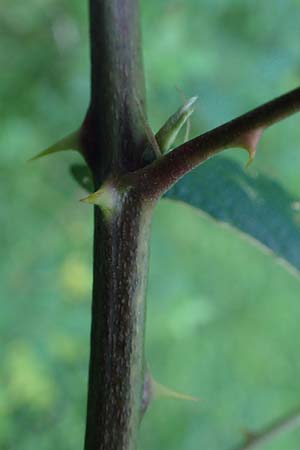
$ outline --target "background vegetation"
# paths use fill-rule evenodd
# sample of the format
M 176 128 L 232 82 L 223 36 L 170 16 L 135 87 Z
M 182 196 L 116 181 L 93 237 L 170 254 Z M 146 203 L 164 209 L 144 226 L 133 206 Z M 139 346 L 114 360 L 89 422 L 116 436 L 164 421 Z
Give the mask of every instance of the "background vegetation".
M 2 0 L 0 16 L 0 174 L 1 178 L 0 241 L 1 304 L 0 325 L 0 450 L 74 450 L 83 446 L 89 340 L 91 285 L 92 209 L 77 202 L 84 194 L 68 174 L 68 166 L 79 158 L 71 153 L 27 164 L 26 160 L 40 149 L 77 127 L 86 110 L 89 94 L 89 63 L 87 5 L 80 0 L 29 0 L 24 3 Z M 153 224 L 148 307 L 147 350 L 149 365 L 156 379 L 172 388 L 201 397 L 198 404 L 165 399 L 154 402 L 143 422 L 140 438 L 140 449 L 191 450 L 201 448 L 211 450 L 231 449 L 243 438 L 243 430 L 259 427 L 300 404 L 299 370 L 299 280 L 269 255 L 233 231 L 192 210 L 165 200 L 157 207 Z M 188 96 L 199 95 L 199 101 L 193 120 L 193 133 L 197 134 L 299 85 L 300 78 L 298 1 L 209 0 L 142 0 L 142 11 L 145 65 L 148 89 L 149 120 L 154 130 L 182 103 L 176 85 Z M 299 197 L 300 141 L 299 117 L 295 116 L 267 131 L 263 137 L 250 173 L 265 173 L 286 186 L 291 193 Z M 268 450 L 299 449 L 300 432 L 296 430 L 268 446 Z M 226 153 L 244 164 L 245 154 L 232 149 Z

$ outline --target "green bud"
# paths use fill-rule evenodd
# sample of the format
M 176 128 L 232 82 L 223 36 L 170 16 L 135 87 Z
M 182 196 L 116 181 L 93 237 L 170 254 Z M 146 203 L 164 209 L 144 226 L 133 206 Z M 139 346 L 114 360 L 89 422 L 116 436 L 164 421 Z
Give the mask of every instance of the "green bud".
M 166 153 L 170 149 L 174 142 L 179 132 L 193 112 L 193 106 L 198 97 L 192 97 L 169 118 L 156 134 L 155 137 L 159 147 L 162 153 Z

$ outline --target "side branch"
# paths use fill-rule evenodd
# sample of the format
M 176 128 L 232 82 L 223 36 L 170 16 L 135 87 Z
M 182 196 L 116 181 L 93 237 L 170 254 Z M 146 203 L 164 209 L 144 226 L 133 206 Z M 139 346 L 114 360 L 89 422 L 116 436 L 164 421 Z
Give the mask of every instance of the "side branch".
M 248 438 L 245 443 L 235 449 L 237 450 L 255 450 L 266 444 L 270 442 L 275 438 L 282 434 L 295 428 L 300 428 L 300 410 L 298 409 L 288 415 L 278 419 L 274 422 L 261 431 L 256 433 L 249 433 Z
M 178 147 L 171 152 L 158 159 L 150 165 L 139 171 L 139 174 L 145 195 L 152 198 L 159 197 L 183 176 L 201 163 L 222 150 L 232 147 L 244 147 L 249 153 L 251 159 L 255 151 L 255 146 L 260 134 L 264 129 L 277 122 L 295 113 L 300 110 L 300 87 L 292 91 L 258 107 L 243 115 L 195 138 Z

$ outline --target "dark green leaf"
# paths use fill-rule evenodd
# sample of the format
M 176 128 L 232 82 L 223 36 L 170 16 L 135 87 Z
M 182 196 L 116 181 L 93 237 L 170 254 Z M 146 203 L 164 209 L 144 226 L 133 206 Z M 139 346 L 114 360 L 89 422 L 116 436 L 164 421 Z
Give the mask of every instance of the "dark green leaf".
M 237 163 L 225 157 L 215 157 L 200 166 L 182 179 L 167 192 L 165 198 L 182 201 L 207 213 L 218 221 L 229 224 L 260 242 L 281 258 L 289 263 L 297 269 L 300 269 L 300 202 L 286 191 L 276 182 L 262 175 L 253 176 Z
M 87 191 L 89 192 L 93 192 L 94 190 L 91 172 L 87 166 L 83 164 L 75 164 L 71 166 L 70 167 L 70 172 L 72 176 L 79 185 Z

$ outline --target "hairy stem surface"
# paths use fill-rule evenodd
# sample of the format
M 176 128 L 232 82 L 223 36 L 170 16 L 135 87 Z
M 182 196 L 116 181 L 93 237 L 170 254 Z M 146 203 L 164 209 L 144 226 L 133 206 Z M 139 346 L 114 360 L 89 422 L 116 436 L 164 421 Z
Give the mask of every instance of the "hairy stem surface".
M 101 181 L 106 174 L 130 171 L 142 166 L 142 148 L 145 143 L 145 133 L 139 108 L 144 109 L 144 80 L 140 44 L 139 13 L 138 0 L 89 0 L 90 4 L 91 73 L 91 102 L 85 125 L 85 135 L 87 151 L 87 159 L 93 173 L 97 178 L 97 182 Z
M 93 320 L 92 325 L 89 396 L 85 450 L 125 450 L 134 448 L 142 410 L 142 394 L 144 367 L 145 296 L 149 237 L 148 233 L 152 207 L 146 205 L 134 194 L 130 194 L 121 200 L 116 212 L 109 216 L 103 214 L 99 208 L 95 212 L 95 222 L 96 230 L 94 248 L 95 253 L 94 274 L 93 308 L 92 312 Z
M 152 207 L 144 203 L 134 191 L 119 192 L 115 191 L 109 211 L 104 208 L 95 207 L 94 246 L 94 268 L 91 341 L 85 450 L 134 450 L 141 413 L 142 389 L 144 373 L 145 285 L 146 287 L 148 231 Z M 90 0 L 91 66 L 91 104 L 82 129 L 82 142 L 85 157 L 92 172 L 96 188 L 105 181 L 142 167 L 142 153 L 146 140 L 140 110 L 144 103 L 144 82 L 140 51 L 138 0 Z

